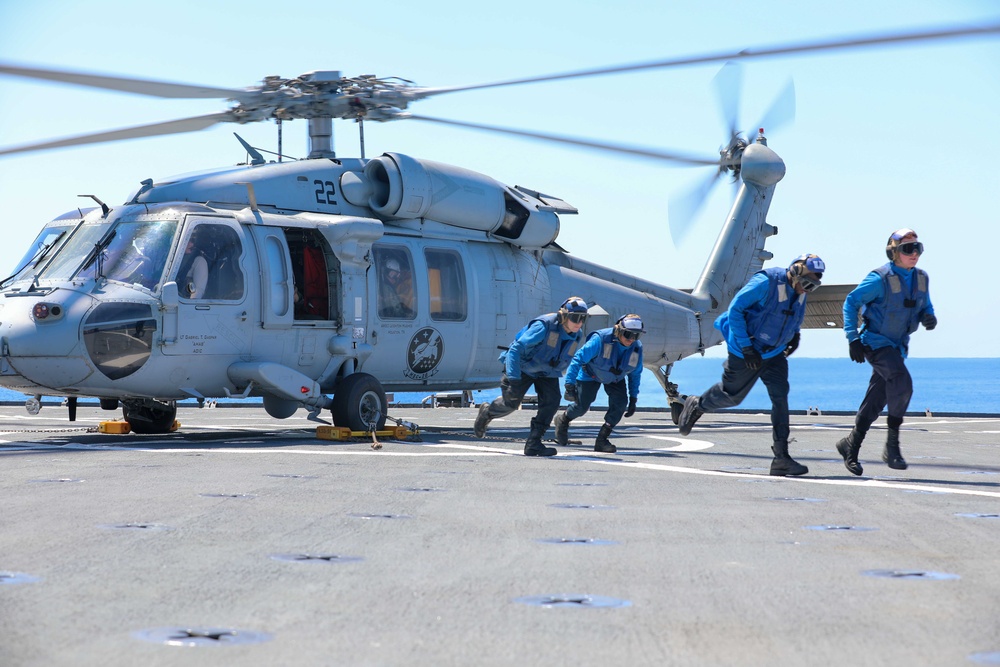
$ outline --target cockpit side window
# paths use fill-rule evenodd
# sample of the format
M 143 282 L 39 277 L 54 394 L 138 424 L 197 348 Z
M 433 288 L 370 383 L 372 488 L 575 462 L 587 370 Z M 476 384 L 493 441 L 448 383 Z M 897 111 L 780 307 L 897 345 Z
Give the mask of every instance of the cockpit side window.
M 67 240 L 75 224 L 57 225 L 51 224 L 45 227 L 28 249 L 23 258 L 19 261 L 10 277 L 2 281 L 0 285 L 4 285 L 31 278 L 50 260 L 57 254 L 59 249 Z
M 243 246 L 239 235 L 234 228 L 224 224 L 200 223 L 191 230 L 181 247 L 181 257 L 175 280 L 182 298 L 201 300 L 239 300 L 243 298 L 245 286 L 245 278 L 239 262 L 243 252 Z

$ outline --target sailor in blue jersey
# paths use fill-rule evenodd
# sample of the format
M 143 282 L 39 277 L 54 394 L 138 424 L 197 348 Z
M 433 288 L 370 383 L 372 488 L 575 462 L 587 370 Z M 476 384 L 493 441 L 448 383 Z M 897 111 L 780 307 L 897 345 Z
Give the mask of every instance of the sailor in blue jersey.
M 806 306 L 806 294 L 819 287 L 825 267 L 824 261 L 814 254 L 804 254 L 795 259 L 788 268 L 774 267 L 758 271 L 734 297 L 727 311 L 716 319 L 715 326 L 725 336 L 728 350 L 722 380 L 700 396 L 688 396 L 678 422 L 679 432 L 686 436 L 703 413 L 716 411 L 737 405 L 743 401 L 759 378 L 764 382 L 771 401 L 772 449 L 774 456 L 769 471 L 772 476 L 800 475 L 808 473 L 808 468 L 792 459 L 788 452 L 789 422 L 788 396 L 789 391 L 787 358 L 797 349 Z
M 922 324 L 928 330 L 934 329 L 937 323 L 928 288 L 929 278 L 925 271 L 915 268 L 924 248 L 915 231 L 905 228 L 894 232 L 887 241 L 886 252 L 889 262 L 871 272 L 846 298 L 843 308 L 845 333 L 849 342 L 849 357 L 857 363 L 869 362 L 873 368 L 867 391 L 856 415 L 855 424 L 850 434 L 836 444 L 848 470 L 855 475 L 861 475 L 864 469 L 858 460 L 860 447 L 871 425 L 887 406 L 887 438 L 882 458 L 891 469 L 906 470 L 907 464 L 900 453 L 899 430 L 912 395 L 912 379 L 905 365 L 910 335 Z
M 565 446 L 568 441 L 568 422 L 585 414 L 595 399 L 599 388 L 603 385 L 609 401 L 603 424 L 595 441 L 594 452 L 614 453 L 618 448 L 607 439 L 623 416 L 630 417 L 635 413 L 643 365 L 642 343 L 638 339 L 644 331 L 641 319 L 635 314 L 628 314 L 617 321 L 614 327 L 591 333 L 586 342 L 575 355 L 568 369 L 565 384 L 565 398 L 572 404 L 555 419 L 556 444 Z
M 474 426 L 474 434 L 480 438 L 485 437 L 487 426 L 492 419 L 504 416 L 519 408 L 527 390 L 534 385 L 538 398 L 537 413 L 532 419 L 528 438 L 524 450 L 525 456 L 554 456 L 558 450 L 543 445 L 541 439 L 559 408 L 560 399 L 559 378 L 567 368 L 582 339 L 582 328 L 587 316 L 588 306 L 582 298 L 573 296 L 563 302 L 558 312 L 539 316 L 523 327 L 509 348 L 499 357 L 505 367 L 501 379 L 502 394 L 492 402 L 481 404 Z

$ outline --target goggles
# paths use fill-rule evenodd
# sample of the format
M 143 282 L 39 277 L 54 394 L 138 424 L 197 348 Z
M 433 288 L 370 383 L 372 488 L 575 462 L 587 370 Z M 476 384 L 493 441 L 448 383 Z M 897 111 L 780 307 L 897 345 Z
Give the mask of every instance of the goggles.
M 621 337 L 626 340 L 638 340 L 642 332 L 638 331 L 634 331 L 626 329 L 622 329 L 620 332 Z
M 911 255 L 915 254 L 919 256 L 924 252 L 924 245 L 920 242 L 908 242 L 898 245 L 899 252 L 903 255 Z
M 574 323 L 582 323 L 586 321 L 587 315 L 586 313 L 567 313 L 566 316 L 567 321 Z
M 811 292 L 818 288 L 821 284 L 820 276 L 813 274 L 804 274 L 798 277 L 798 282 L 799 284 L 805 292 Z

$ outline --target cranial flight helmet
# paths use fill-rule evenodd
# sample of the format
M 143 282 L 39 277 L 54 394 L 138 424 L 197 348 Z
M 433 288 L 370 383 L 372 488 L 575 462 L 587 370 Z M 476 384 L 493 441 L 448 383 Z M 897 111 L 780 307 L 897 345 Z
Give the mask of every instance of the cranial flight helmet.
M 887 241 L 886 250 L 887 257 L 890 261 L 894 261 L 897 250 L 903 239 L 908 236 L 912 236 L 916 240 L 918 236 L 914 230 L 907 228 L 903 228 L 897 230 L 891 234 Z M 923 252 L 923 245 L 920 244 L 919 252 Z
M 825 271 L 825 264 L 821 258 L 814 254 L 803 254 L 796 258 L 788 268 L 789 280 L 793 286 L 799 285 L 807 292 L 811 292 L 820 286 L 822 276 Z
M 399 262 L 394 258 L 389 258 L 385 263 L 385 269 L 386 273 L 393 271 L 397 272 L 397 274 L 401 270 Z
M 616 323 L 614 329 L 614 334 L 617 338 L 627 331 L 627 336 L 634 339 L 638 339 L 639 335 L 645 332 L 642 321 L 637 314 L 628 314 L 619 319 Z
M 585 301 L 581 297 L 573 296 L 564 301 L 561 305 L 558 312 L 559 322 L 565 322 L 568 317 L 573 321 L 577 322 L 581 322 L 585 321 L 588 311 L 588 307 Z

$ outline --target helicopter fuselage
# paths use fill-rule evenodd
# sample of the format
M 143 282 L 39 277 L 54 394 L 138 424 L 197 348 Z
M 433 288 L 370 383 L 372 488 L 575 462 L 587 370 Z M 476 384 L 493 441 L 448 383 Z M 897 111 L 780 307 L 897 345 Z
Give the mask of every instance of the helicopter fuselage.
M 369 161 L 323 159 L 243 167 L 153 184 L 147 180 L 125 205 L 106 212 L 97 208 L 51 221 L 0 293 L 0 384 L 26 393 L 158 401 L 230 396 L 262 396 L 271 415 L 286 418 L 299 408 L 322 409 L 345 378 L 360 371 L 374 377 L 386 391 L 432 391 L 496 387 L 501 367 L 497 357 L 526 322 L 576 294 L 592 305 L 587 330 L 605 328 L 627 313 L 639 313 L 648 332 L 643 339 L 647 367 L 660 368 L 720 341 L 709 320 L 764 260 L 763 238 L 772 232 L 763 220 L 774 181 L 742 188 L 713 256 L 699 285 L 691 292 L 664 287 L 573 257 L 554 244 L 561 214 L 576 212 L 566 202 L 531 190 L 509 187 L 464 169 L 390 153 Z M 726 250 L 718 245 L 745 248 L 741 269 L 720 283 Z M 773 168 L 777 156 L 765 147 L 753 145 Z

